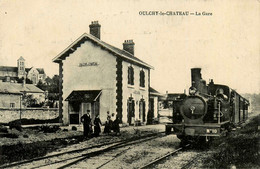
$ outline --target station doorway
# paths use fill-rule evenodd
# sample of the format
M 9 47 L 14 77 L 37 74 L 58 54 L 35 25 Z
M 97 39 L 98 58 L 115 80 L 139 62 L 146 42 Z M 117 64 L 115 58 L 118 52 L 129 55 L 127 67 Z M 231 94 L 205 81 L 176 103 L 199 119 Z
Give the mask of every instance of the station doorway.
M 70 124 L 79 124 L 81 123 L 80 119 L 83 115 L 87 113 L 88 109 L 90 111 L 90 115 L 92 120 L 94 120 L 95 116 L 100 114 L 100 105 L 99 98 L 101 94 L 101 90 L 85 90 L 83 91 L 72 91 L 70 95 L 64 100 L 67 101 L 68 101 L 68 105 L 69 121 Z

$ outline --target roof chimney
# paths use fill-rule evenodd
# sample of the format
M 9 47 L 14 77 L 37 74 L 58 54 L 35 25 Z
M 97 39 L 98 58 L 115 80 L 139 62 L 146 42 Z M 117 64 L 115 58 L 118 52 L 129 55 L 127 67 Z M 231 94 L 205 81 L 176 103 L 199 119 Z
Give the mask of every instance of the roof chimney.
M 134 54 L 134 48 L 135 42 L 134 44 L 133 40 L 125 40 L 123 44 L 123 50 L 124 50 L 132 54 L 133 56 Z
M 94 36 L 99 39 L 100 39 L 100 29 L 101 25 L 97 22 L 99 21 L 92 21 L 90 25 L 89 26 L 90 30 L 90 34 Z

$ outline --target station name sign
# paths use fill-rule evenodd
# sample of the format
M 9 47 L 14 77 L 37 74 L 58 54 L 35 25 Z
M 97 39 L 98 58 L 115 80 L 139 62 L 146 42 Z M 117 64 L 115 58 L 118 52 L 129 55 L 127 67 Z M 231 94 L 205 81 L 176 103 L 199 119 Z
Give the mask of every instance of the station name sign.
M 100 65 L 96 62 L 87 62 L 83 63 L 79 63 L 79 67 L 83 67 L 92 66 L 96 66 Z

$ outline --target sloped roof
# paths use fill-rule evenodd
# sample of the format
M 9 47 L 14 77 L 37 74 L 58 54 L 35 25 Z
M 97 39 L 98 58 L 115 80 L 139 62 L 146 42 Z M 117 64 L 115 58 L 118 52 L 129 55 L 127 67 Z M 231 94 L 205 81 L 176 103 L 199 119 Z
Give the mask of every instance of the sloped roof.
M 32 67 L 30 68 L 25 68 L 25 71 L 28 72 L 32 69 Z
M 180 99 L 184 99 L 187 95 L 184 93 L 171 93 L 167 94 L 167 100 L 173 100 Z
M 126 60 L 131 61 L 140 65 L 144 66 L 148 68 L 153 69 L 153 67 L 139 59 L 130 53 L 126 51 L 113 46 L 108 44 L 97 38 L 96 37 L 86 33 L 85 33 L 82 35 L 75 41 L 70 45 L 63 51 L 55 57 L 52 61 L 58 63 L 62 60 L 63 60 L 76 50 L 81 44 L 88 40 L 89 40 L 107 50 L 108 50 L 115 55 L 121 57 Z
M 0 66 L 0 71 L 11 72 L 18 72 L 18 67 L 6 66 Z M 45 72 L 43 68 L 36 68 L 37 70 L 40 74 L 44 74 Z M 25 71 L 28 72 L 32 69 L 32 67 L 30 68 L 25 68 Z
M 19 78 L 15 76 L 11 76 L 10 78 L 11 82 L 12 80 L 17 81 Z M 6 76 L 0 76 L 0 81 L 5 81 L 6 79 L 7 81 Z
M 24 92 L 29 93 L 44 93 L 44 91 L 35 86 L 36 85 L 30 84 L 25 84 L 23 87 L 23 84 L 19 83 L 2 82 L 0 82 L 0 93 L 18 93 L 16 94 Z
M 0 66 L 0 71 L 4 71 L 13 72 L 17 72 L 18 70 L 18 68 L 17 67 L 7 66 Z
M 153 88 L 151 86 L 149 89 L 150 95 L 159 96 L 163 96 L 163 94 L 162 94 Z
M 64 100 L 67 101 L 80 101 L 91 102 L 96 101 L 96 99 L 100 96 L 101 92 L 101 90 L 75 90 L 71 92 L 69 96 Z
M 43 68 L 36 68 L 36 69 L 39 73 L 40 74 L 44 74 L 45 72 Z M 25 71 L 28 72 L 34 67 L 30 67 L 32 68 L 25 68 Z
M 25 62 L 25 60 L 21 55 L 20 58 L 17 60 L 24 60 Z
M 44 74 L 45 73 L 43 68 L 36 68 L 39 73 L 40 74 Z
M 10 85 L 10 83 L 6 83 L 0 82 L 0 93 L 11 94 L 22 94 L 19 89 L 14 86 L 15 85 Z

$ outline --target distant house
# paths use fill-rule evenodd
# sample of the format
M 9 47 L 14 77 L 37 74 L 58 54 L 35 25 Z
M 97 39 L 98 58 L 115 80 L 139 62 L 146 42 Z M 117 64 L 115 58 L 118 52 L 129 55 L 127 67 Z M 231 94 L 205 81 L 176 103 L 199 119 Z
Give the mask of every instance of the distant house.
M 39 103 L 43 102 L 45 99 L 45 95 L 44 91 L 43 91 L 34 85 L 32 84 L 24 84 L 16 83 L 4 82 L 0 82 L 0 108 L 19 108 L 20 106 L 21 100 L 20 100 L 22 95 L 32 95 L 32 98 L 36 99 Z
M 29 79 L 34 83 L 32 84 L 37 84 L 40 80 L 43 82 L 45 81 L 46 77 L 46 75 L 43 68 L 33 68 L 35 67 L 27 68 L 25 66 L 25 59 L 21 56 L 17 61 L 17 67 L 5 66 L 0 66 L 0 81 L 9 82 L 15 82 L 20 78 L 25 77 Z
M 159 110 L 159 98 L 163 96 L 163 95 L 154 89 L 155 88 L 150 87 L 149 90 L 149 106 L 148 119 L 153 121 L 153 120 L 158 118 Z
M 9 85 L 5 83 L 0 82 L 0 108 L 19 108 L 21 103 L 21 96 L 22 94 L 19 89 L 15 88 L 13 85 Z
M 163 107 L 166 108 L 172 109 L 173 108 L 172 105 L 173 107 L 173 102 L 176 101 L 185 99 L 186 96 L 188 96 L 184 93 L 168 93 L 164 96 L 166 97 L 160 101 L 163 101 Z

